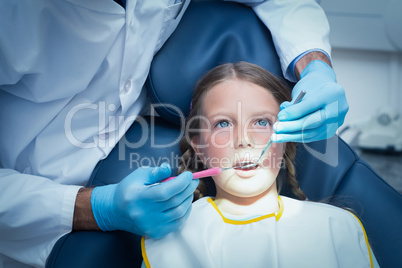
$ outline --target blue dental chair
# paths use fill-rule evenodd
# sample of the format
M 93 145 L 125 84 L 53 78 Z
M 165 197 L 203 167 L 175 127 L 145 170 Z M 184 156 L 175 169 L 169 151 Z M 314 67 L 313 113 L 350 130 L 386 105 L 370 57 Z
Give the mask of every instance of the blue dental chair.
M 147 88 L 158 115 L 143 117 L 132 125 L 130 129 L 107 158 L 99 163 L 93 172 L 88 186 L 103 185 L 118 182 L 141 165 L 159 165 L 163 162 L 169 162 L 175 174 L 179 161 L 180 153 L 178 148 L 183 120 L 179 115 L 188 113 L 193 88 L 196 82 L 206 71 L 222 63 L 244 60 L 258 64 L 278 76 L 282 76 L 279 61 L 269 33 L 250 8 L 235 3 L 214 1 L 192 2 L 177 29 L 154 59 L 147 82 Z M 381 267 L 402 267 L 402 196 L 378 176 L 343 140 L 336 136 L 328 140 L 299 145 L 296 160 L 297 177 L 303 190 L 310 200 L 318 201 L 325 200 L 330 203 L 351 208 L 360 219 L 365 227 L 370 244 Z M 74 232 L 66 235 L 58 241 L 48 259 L 46 267 L 139 267 L 142 261 L 140 245 L 140 237 L 123 231 L 114 232 Z M 135 148 L 144 134 L 148 136 L 145 143 L 139 148 Z M 285 184 L 282 194 L 292 196 Z M 162 104 L 173 104 L 177 110 Z

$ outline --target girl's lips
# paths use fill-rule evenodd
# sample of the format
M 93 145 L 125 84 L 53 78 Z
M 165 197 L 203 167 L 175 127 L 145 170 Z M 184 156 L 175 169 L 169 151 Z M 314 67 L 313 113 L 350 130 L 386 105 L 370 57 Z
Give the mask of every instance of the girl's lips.
M 260 165 L 259 164 L 255 165 L 255 163 L 251 161 L 242 161 L 238 162 L 232 167 L 236 170 L 244 170 L 242 171 L 254 170 L 258 168 L 259 168 Z M 250 166 L 246 168 L 242 168 L 245 167 L 248 166 Z
M 255 165 L 255 162 L 249 161 L 239 161 L 233 166 L 235 170 L 235 174 L 239 177 L 244 178 L 249 178 L 254 176 L 255 174 L 256 176 L 257 171 L 260 166 L 259 164 Z M 249 165 L 253 165 L 251 167 L 244 169 L 241 168 Z

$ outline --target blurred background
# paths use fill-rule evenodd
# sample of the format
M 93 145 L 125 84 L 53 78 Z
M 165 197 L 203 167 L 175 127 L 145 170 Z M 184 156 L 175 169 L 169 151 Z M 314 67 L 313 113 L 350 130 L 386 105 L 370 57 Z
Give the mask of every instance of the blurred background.
M 339 130 L 339 135 L 355 149 L 362 158 L 368 162 L 377 173 L 402 194 L 402 15 L 402 0 L 322 0 L 321 5 L 326 13 L 331 27 L 330 39 L 332 46 L 332 60 L 338 81 L 345 89 L 350 108 L 343 126 Z

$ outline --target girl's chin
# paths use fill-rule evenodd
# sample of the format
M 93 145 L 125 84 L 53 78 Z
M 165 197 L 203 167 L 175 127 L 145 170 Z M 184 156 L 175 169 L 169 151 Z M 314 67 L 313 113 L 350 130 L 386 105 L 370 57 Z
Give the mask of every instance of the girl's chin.
M 241 191 L 234 189 L 229 190 L 229 195 L 225 194 L 225 199 L 229 199 L 229 200 L 233 198 L 238 201 L 238 198 L 242 198 L 245 202 L 247 199 L 253 202 L 257 200 L 266 198 L 266 196 L 271 195 L 270 186 L 268 189 L 254 188 L 242 188 Z
M 267 179 L 272 177 L 276 178 L 279 172 L 279 170 L 273 172 L 271 169 L 267 168 L 259 168 L 255 169 L 246 170 L 236 169 L 234 173 L 234 174 L 240 178 L 245 179 L 255 178 L 257 175 L 258 177 L 262 176 L 262 178 Z
M 240 170 L 236 170 L 235 173 L 238 177 L 245 178 L 251 178 L 255 176 L 259 170 L 259 169 L 244 170 L 238 169 Z
M 234 196 L 238 198 L 257 198 L 255 197 L 261 198 L 266 195 L 271 193 L 272 191 L 276 192 L 276 185 L 274 180 L 267 181 L 267 179 L 263 180 L 258 180 L 246 179 L 240 178 L 241 181 L 228 185 L 221 190 L 223 190 L 230 194 L 230 196 Z

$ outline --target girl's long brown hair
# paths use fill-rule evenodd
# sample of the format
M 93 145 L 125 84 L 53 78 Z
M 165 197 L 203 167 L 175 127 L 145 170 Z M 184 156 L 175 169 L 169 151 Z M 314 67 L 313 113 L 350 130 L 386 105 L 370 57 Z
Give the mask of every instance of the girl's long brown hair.
M 191 111 L 187 118 L 187 125 L 185 134 L 181 140 L 180 145 L 180 150 L 182 154 L 178 170 L 179 174 L 185 171 L 189 171 L 194 172 L 206 169 L 191 146 L 190 142 L 193 137 L 200 134 L 196 130 L 200 129 L 200 120 L 196 119 L 201 115 L 202 101 L 207 91 L 214 86 L 222 82 L 232 79 L 237 79 L 250 82 L 266 89 L 272 94 L 279 105 L 283 102 L 292 100 L 289 88 L 278 78 L 260 66 L 251 63 L 243 62 L 228 63 L 218 66 L 211 70 L 199 80 L 195 88 L 191 106 Z M 295 176 L 295 168 L 293 163 L 296 152 L 296 144 L 288 142 L 285 149 L 283 160 L 283 165 L 286 170 L 286 179 L 294 195 L 301 200 L 305 200 L 306 196 L 300 188 Z M 216 190 L 209 188 L 215 187 L 212 178 L 201 179 L 198 187 L 194 194 L 194 201 Z M 277 180 L 278 194 L 283 184 L 282 178 L 278 176 Z

